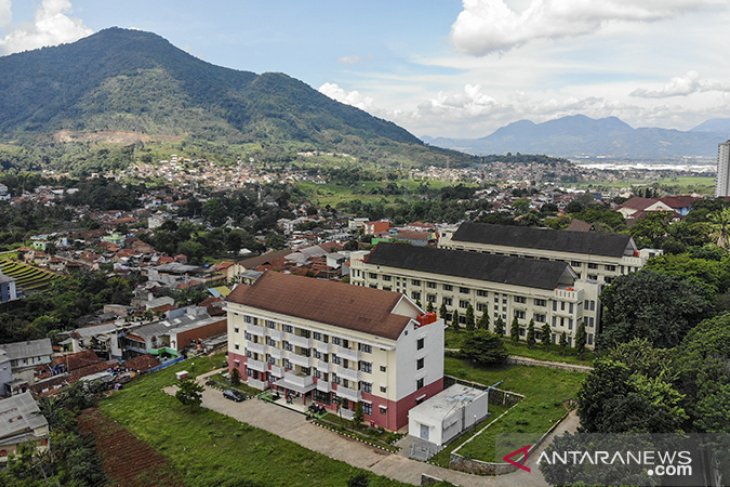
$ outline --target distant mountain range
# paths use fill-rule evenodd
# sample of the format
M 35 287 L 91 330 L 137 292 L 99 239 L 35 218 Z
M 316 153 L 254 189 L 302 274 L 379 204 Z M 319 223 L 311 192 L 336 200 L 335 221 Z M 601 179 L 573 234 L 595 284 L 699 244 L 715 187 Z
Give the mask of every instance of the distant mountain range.
M 573 115 L 537 124 L 527 120 L 521 120 L 507 125 L 484 137 L 475 139 L 423 138 L 426 143 L 478 155 L 514 153 L 542 153 L 559 157 L 606 157 L 636 159 L 668 159 L 684 157 L 716 157 L 718 144 L 730 138 L 730 119 L 717 119 L 709 120 L 688 131 L 654 128 L 634 128 L 616 117 L 593 119 L 583 115 Z
M 331 150 L 369 156 L 374 160 L 386 162 L 422 161 L 438 164 L 466 162 L 472 159 L 466 155 L 428 146 L 406 130 L 391 122 L 374 117 L 359 109 L 335 101 L 300 81 L 280 73 L 258 74 L 216 66 L 191 56 L 154 33 L 111 27 L 74 43 L 0 57 L 0 141 L 15 142 L 31 139 L 65 143 L 74 142 L 132 143 L 156 141 L 198 141 L 209 145 L 251 144 L 295 150 Z

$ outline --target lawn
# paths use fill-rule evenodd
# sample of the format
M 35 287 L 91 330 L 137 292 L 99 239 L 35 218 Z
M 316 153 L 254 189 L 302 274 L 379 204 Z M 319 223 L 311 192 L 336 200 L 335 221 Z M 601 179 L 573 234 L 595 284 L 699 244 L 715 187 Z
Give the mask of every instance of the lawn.
M 193 376 L 219 367 L 223 360 L 222 355 L 211 357 L 199 357 L 182 362 L 162 371 L 145 376 L 102 401 L 100 405 L 102 412 L 118 422 L 169 459 L 172 464 L 183 477 L 186 486 L 243 486 L 250 485 L 283 486 L 344 486 L 349 478 L 364 471 L 309 450 L 267 432 L 206 409 L 191 411 L 160 389 L 175 383 L 175 371 L 188 370 Z M 370 474 L 370 486 L 399 486 L 403 484 Z
M 445 361 L 445 373 L 458 378 L 487 385 L 502 381 L 498 388 L 526 396 L 500 420 L 457 452 L 466 457 L 489 461 L 502 457 L 495 450 L 495 445 L 498 435 L 519 433 L 522 441 L 527 434 L 532 441 L 536 440 L 567 412 L 567 401 L 576 397 L 586 374 L 542 367 L 512 365 L 488 368 L 479 368 L 466 361 L 447 357 Z
M 572 349 L 562 351 L 559 346 L 551 345 L 547 348 L 538 343 L 535 347 L 531 349 L 523 342 L 514 343 L 509 338 L 505 338 L 503 342 L 509 355 L 520 356 L 540 360 L 571 364 L 591 366 L 593 358 L 593 352 L 587 351 L 583 359 L 579 358 Z M 446 348 L 458 349 L 472 336 L 474 332 L 468 332 L 464 330 L 458 332 L 448 329 L 445 334 L 445 344 Z
M 654 180 L 630 179 L 611 181 L 593 181 L 586 183 L 581 183 L 574 185 L 579 188 L 592 189 L 611 189 L 630 188 L 634 186 L 646 187 L 656 183 L 662 187 L 676 194 L 684 194 L 696 192 L 700 194 L 711 195 L 715 187 L 715 178 L 711 176 L 689 176 L 667 177 L 658 178 Z

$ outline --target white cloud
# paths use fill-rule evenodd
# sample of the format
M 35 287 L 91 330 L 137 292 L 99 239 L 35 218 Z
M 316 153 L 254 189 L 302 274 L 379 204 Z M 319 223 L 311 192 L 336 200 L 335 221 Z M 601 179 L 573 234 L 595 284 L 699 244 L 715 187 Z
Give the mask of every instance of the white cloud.
M 339 102 L 353 106 L 363 110 L 368 111 L 373 108 L 373 100 L 371 97 L 365 96 L 356 90 L 348 91 L 342 88 L 337 84 L 328 82 L 321 85 L 318 90 L 325 95 Z
M 503 0 L 463 0 L 463 9 L 452 26 L 451 41 L 459 51 L 476 56 L 483 56 L 493 52 L 502 52 L 535 40 L 564 38 L 588 34 L 598 31 L 606 24 L 618 21 L 631 22 L 646 22 L 667 19 L 688 11 L 726 3 L 722 0 L 643 0 L 639 2 L 632 0 L 605 0 L 598 2 L 594 0 L 532 0 L 524 10 L 516 11 Z
M 4 27 L 10 23 L 12 19 L 11 0 L 0 0 L 0 27 Z
M 45 46 L 50 46 L 68 42 L 72 42 L 93 33 L 93 30 L 84 25 L 82 20 L 66 15 L 72 8 L 70 0 L 43 0 L 35 13 L 34 22 L 30 25 L 17 27 L 9 32 L 4 38 L 0 39 L 0 49 L 7 54 L 34 49 Z M 8 2 L 8 0 L 0 0 L 0 2 Z
M 361 56 L 353 55 L 349 55 L 345 56 L 338 57 L 338 61 L 342 64 L 349 65 L 354 65 L 359 63 L 363 61 L 363 59 Z
M 663 98 L 677 96 L 686 96 L 695 93 L 716 91 L 725 92 L 730 92 L 730 84 L 703 79 L 700 76 L 696 71 L 688 71 L 685 76 L 674 77 L 666 84 L 656 89 L 648 89 L 640 88 L 633 91 L 630 96 L 646 98 Z

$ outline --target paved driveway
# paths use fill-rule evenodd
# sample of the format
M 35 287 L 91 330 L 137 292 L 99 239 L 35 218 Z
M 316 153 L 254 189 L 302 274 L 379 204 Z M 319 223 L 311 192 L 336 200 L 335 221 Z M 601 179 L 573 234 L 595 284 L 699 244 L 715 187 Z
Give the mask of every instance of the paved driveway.
M 547 485 L 534 464 L 542 448 L 531 455 L 528 465 L 533 469 L 531 473 L 520 471 L 510 474 L 498 476 L 478 476 L 455 471 L 413 460 L 400 455 L 383 452 L 314 425 L 307 421 L 303 415 L 291 410 L 259 400 L 251 399 L 238 403 L 225 399 L 219 390 L 205 387 L 202 405 L 207 408 L 265 430 L 296 443 L 308 449 L 321 453 L 330 457 L 393 479 L 415 485 L 420 485 L 423 473 L 445 480 L 453 484 L 466 487 L 482 487 L 486 486 L 505 487 L 522 486 L 526 487 Z M 566 431 L 574 431 L 577 427 L 577 418 L 572 414 L 552 433 L 559 435 Z M 175 387 L 168 387 L 165 392 L 174 393 Z M 204 385 L 204 377 L 199 377 L 199 382 Z M 545 444 L 549 443 L 551 436 Z

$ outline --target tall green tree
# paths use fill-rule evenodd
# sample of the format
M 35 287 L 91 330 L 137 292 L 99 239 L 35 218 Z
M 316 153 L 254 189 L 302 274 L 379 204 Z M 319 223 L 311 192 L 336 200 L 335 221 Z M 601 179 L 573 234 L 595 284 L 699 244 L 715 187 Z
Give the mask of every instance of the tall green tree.
M 475 320 L 474 309 L 470 302 L 466 310 L 465 322 L 465 327 L 467 331 L 473 331 L 476 326 Z
M 446 321 L 448 318 L 448 311 L 445 303 L 443 301 L 439 309 L 439 317 L 444 320 Z
M 479 329 L 488 331 L 489 329 L 490 320 L 487 307 L 485 306 L 482 314 L 477 325 Z
M 536 344 L 535 329 L 535 324 L 533 319 L 532 318 L 529 322 L 527 331 L 526 340 L 526 341 L 528 348 L 534 348 L 535 344 Z
M 469 360 L 479 365 L 491 365 L 504 363 L 507 357 L 507 353 L 501 338 L 497 335 L 486 331 L 481 330 L 470 339 L 464 342 L 459 353 L 459 357 Z
M 542 325 L 541 330 L 541 342 L 543 346 L 548 347 L 551 343 L 551 329 L 549 324 L 547 323 L 546 323 Z
M 204 388 L 195 381 L 189 378 L 179 380 L 178 389 L 175 395 L 176 398 L 183 404 L 190 407 L 199 407 L 202 402 L 202 395 Z
M 499 335 L 500 336 L 504 336 L 505 332 L 505 323 L 501 316 L 500 315 L 495 322 L 495 334 Z
M 518 318 L 515 316 L 512 321 L 511 327 L 510 330 L 510 339 L 514 342 L 518 342 L 519 340 L 519 327 Z
M 452 316 L 451 326 L 454 331 L 460 331 L 460 318 L 458 309 L 454 309 Z
M 559 345 L 562 353 L 566 353 L 568 345 L 568 341 L 566 332 L 562 332 L 560 336 Z
M 716 244 L 722 248 L 726 248 L 730 247 L 730 208 L 724 208 L 720 210 L 712 213 L 707 217 L 712 227 L 714 237 L 716 238 Z
M 578 356 L 582 358 L 584 356 L 586 349 L 587 337 L 585 325 L 583 322 L 581 322 L 576 332 L 575 342 L 575 346 Z

